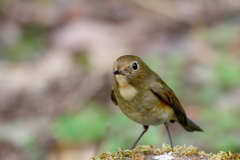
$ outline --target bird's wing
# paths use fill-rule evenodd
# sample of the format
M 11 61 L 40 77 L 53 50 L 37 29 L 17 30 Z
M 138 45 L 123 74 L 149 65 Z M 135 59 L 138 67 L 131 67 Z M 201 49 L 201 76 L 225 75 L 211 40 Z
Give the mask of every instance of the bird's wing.
M 184 126 L 188 124 L 187 121 L 186 113 L 185 112 L 178 99 L 172 90 L 158 77 L 156 81 L 151 84 L 151 90 L 161 99 L 167 104 L 174 109 L 175 112 L 177 117 L 180 124 L 184 125 Z
M 115 96 L 113 88 L 112 87 L 111 95 L 111 99 L 114 104 L 118 106 L 118 103 Z

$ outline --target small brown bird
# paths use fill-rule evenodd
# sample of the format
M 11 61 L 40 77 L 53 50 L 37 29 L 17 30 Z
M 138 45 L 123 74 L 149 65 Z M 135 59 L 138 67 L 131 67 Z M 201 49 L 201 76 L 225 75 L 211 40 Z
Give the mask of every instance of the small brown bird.
M 178 99 L 174 93 L 161 78 L 146 65 L 139 57 L 131 55 L 126 55 L 118 58 L 114 63 L 113 67 L 113 71 L 115 82 L 112 87 L 111 99 L 115 105 L 119 106 L 123 113 L 129 118 L 135 122 L 142 124 L 144 129 L 136 141 L 133 145 L 131 149 L 134 149 L 138 142 L 148 129 L 150 125 L 157 125 L 164 124 L 167 130 L 171 145 L 172 149 L 173 146 L 170 133 L 168 127 L 168 122 L 174 123 L 176 120 L 187 132 L 199 131 L 203 131 L 199 126 L 189 119 L 187 117 L 185 112 Z

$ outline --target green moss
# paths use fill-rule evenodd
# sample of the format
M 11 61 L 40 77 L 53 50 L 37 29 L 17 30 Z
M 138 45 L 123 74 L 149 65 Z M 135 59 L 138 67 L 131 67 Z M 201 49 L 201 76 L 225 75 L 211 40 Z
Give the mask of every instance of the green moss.
M 197 147 L 191 146 L 176 146 L 172 148 L 168 145 L 163 144 L 161 148 L 155 149 L 152 145 L 142 146 L 138 146 L 133 150 L 125 150 L 119 149 L 119 151 L 117 152 L 109 152 L 101 153 L 95 158 L 91 158 L 91 160 L 103 160 L 101 159 L 108 160 L 116 160 L 114 159 L 122 160 L 120 159 L 129 160 L 138 160 L 149 159 L 149 160 L 158 158 L 159 159 L 169 159 L 170 156 L 174 159 L 186 159 L 203 160 L 207 159 L 212 160 L 235 160 L 240 159 L 240 154 L 235 154 L 228 151 L 229 152 L 221 152 L 217 154 L 208 154 L 202 151 L 199 151 Z M 164 158 L 164 156 L 167 157 L 168 155 L 168 158 Z
M 240 153 L 236 154 L 233 153 L 229 151 L 225 152 L 219 151 L 221 152 L 217 154 L 212 156 L 210 159 L 211 160 L 239 160 L 240 158 Z

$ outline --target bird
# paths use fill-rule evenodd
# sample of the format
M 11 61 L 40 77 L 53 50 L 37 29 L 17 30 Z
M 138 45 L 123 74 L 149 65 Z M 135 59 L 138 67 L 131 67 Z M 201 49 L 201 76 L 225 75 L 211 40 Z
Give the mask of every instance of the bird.
M 147 131 L 150 126 L 155 126 L 163 124 L 165 125 L 167 131 L 171 146 L 173 149 L 173 144 L 168 125 L 170 121 L 170 123 L 178 122 L 185 130 L 189 132 L 197 131 L 204 132 L 198 125 L 188 118 L 187 119 L 186 113 L 177 97 L 171 88 L 153 71 L 137 56 L 131 55 L 125 55 L 120 57 L 114 62 L 113 67 L 114 84 L 113 84 L 111 92 L 111 99 L 114 104 L 119 107 L 122 112 L 130 119 L 135 122 L 140 124 L 143 126 L 143 130 L 138 138 L 130 149 L 134 149 L 137 144 L 142 137 Z

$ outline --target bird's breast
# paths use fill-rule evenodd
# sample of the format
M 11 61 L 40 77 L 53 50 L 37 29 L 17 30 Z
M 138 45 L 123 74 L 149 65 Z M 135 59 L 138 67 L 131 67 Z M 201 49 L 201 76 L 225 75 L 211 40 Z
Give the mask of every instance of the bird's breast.
M 138 92 L 132 85 L 131 87 L 123 89 L 122 87 L 118 88 L 118 91 L 116 97 L 118 101 L 118 104 L 123 113 L 129 118 L 134 121 L 141 124 L 146 125 L 157 125 L 162 124 L 169 121 L 175 117 L 174 112 L 172 108 L 168 106 L 165 102 L 160 99 L 150 90 L 143 92 Z

